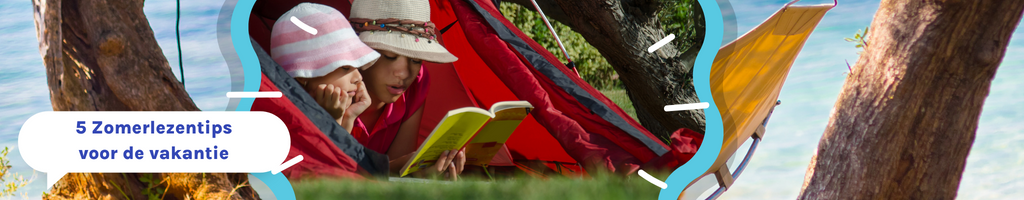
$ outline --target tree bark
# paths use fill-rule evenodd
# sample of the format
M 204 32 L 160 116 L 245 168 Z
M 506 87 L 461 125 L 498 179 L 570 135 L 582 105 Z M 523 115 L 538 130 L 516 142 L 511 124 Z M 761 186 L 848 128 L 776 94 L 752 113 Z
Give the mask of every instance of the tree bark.
M 1020 21 L 1024 6 L 1024 0 L 931 1 L 909 0 L 883 0 L 871 26 L 870 43 L 846 81 L 821 141 L 806 184 L 799 199 L 954 199 L 977 128 L 982 107 L 992 81 L 1010 40 L 1010 36 Z
M 199 110 L 172 72 L 166 59 L 157 43 L 143 10 L 143 1 L 61 0 L 33 0 L 37 32 L 40 43 L 40 50 L 46 70 L 52 106 L 55 111 L 195 111 Z M 259 199 L 254 190 L 247 186 L 235 188 L 240 185 L 247 185 L 247 174 L 172 173 L 152 174 L 91 174 L 71 173 L 62 178 L 49 193 L 47 198 L 58 199 L 120 199 L 124 198 L 147 199 L 143 191 L 152 186 L 167 190 L 165 197 L 182 199 L 204 197 L 210 198 Z M 139 180 L 144 175 L 156 181 L 156 185 Z
M 664 112 L 664 106 L 699 102 L 692 81 L 692 72 L 697 53 L 703 40 L 704 29 L 702 11 L 699 5 L 695 5 L 696 15 L 698 38 L 694 46 L 685 50 L 673 43 L 669 43 L 653 53 L 648 53 L 647 48 L 668 35 L 662 29 L 657 14 L 664 4 L 659 0 L 605 0 L 587 1 L 565 0 L 536 0 L 543 10 L 551 17 L 567 25 L 580 34 L 604 56 L 618 74 L 636 110 L 638 119 L 644 127 L 653 133 L 664 138 L 679 128 L 686 128 L 703 133 L 705 124 L 703 110 L 696 110 L 673 112 Z M 533 10 L 533 4 L 528 0 L 508 0 Z

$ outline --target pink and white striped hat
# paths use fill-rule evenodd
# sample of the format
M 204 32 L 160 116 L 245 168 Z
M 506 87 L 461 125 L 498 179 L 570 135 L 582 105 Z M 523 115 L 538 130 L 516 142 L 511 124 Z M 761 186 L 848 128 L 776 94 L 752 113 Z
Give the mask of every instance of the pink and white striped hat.
M 376 61 L 381 55 L 363 43 L 352 28 L 350 23 L 340 12 L 333 8 L 325 5 L 312 3 L 301 3 L 285 13 L 276 21 L 271 32 L 271 57 L 294 77 L 310 78 L 323 76 L 342 66 L 351 66 L 357 68 Z

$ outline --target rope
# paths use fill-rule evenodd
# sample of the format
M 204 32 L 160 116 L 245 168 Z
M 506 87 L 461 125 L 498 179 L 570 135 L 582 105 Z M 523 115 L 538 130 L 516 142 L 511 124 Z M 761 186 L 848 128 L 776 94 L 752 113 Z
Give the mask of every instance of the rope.
M 180 37 L 180 29 L 179 31 L 180 23 L 180 0 L 176 0 L 176 22 L 175 29 L 177 45 L 179 64 L 179 70 L 181 78 L 181 82 L 183 89 L 185 86 L 185 80 L 183 68 L 183 62 Z
M 437 28 L 434 23 L 428 21 L 402 20 L 393 18 L 381 19 L 352 18 L 348 20 L 352 23 L 352 28 L 357 32 L 363 33 L 361 32 L 370 31 L 372 35 L 374 31 L 387 31 L 389 34 L 393 30 L 402 33 L 421 37 L 428 38 L 428 43 L 436 37 L 432 30 Z M 418 43 L 418 38 L 416 40 Z

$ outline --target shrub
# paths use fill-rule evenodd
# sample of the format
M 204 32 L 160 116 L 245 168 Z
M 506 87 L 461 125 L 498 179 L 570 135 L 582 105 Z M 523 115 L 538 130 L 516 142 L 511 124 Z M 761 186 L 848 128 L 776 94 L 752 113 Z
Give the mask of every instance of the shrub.
M 621 88 L 621 83 L 614 70 L 597 49 L 590 45 L 580 34 L 573 31 L 566 25 L 552 19 L 548 19 L 552 26 L 558 34 L 569 55 L 575 63 L 582 78 L 594 87 L 600 89 Z M 499 11 L 529 37 L 536 41 L 546 49 L 564 62 L 565 58 L 558 46 L 557 42 L 551 34 L 538 14 L 517 4 L 506 2 L 502 2 Z M 693 30 L 696 24 L 694 23 L 691 0 L 674 1 L 670 0 L 664 2 L 664 6 L 658 14 L 664 31 L 677 35 L 676 44 L 680 45 L 680 49 L 687 49 L 697 42 L 694 38 L 697 33 Z

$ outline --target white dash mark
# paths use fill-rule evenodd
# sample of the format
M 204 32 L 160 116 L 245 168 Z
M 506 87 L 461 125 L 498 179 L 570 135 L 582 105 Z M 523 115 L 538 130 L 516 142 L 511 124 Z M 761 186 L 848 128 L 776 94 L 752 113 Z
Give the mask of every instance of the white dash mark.
M 290 21 L 293 23 L 301 29 L 313 35 L 316 35 L 318 32 L 318 30 L 306 24 L 300 20 L 296 17 L 295 16 L 291 16 Z
M 655 43 L 655 44 L 651 46 L 646 50 L 650 53 L 652 53 L 656 50 L 667 44 L 675 38 L 675 35 L 673 34 L 669 34 L 668 36 Z
M 282 93 L 278 91 L 275 91 L 271 92 L 227 92 L 226 95 L 229 98 L 278 98 L 282 97 Z
M 668 187 L 667 183 L 664 182 L 659 180 L 645 172 L 645 171 L 641 169 L 642 170 L 638 170 L 638 174 L 643 178 L 649 182 L 663 189 L 665 189 Z
M 702 103 L 681 104 L 673 105 L 668 105 L 664 107 L 665 112 L 681 111 L 688 110 L 705 109 L 709 107 L 709 103 L 705 102 L 700 102 Z
M 270 172 L 275 175 L 284 170 L 294 165 L 303 160 L 303 156 L 301 155 L 299 155 L 295 157 L 279 166 L 279 168 L 274 170 Z

